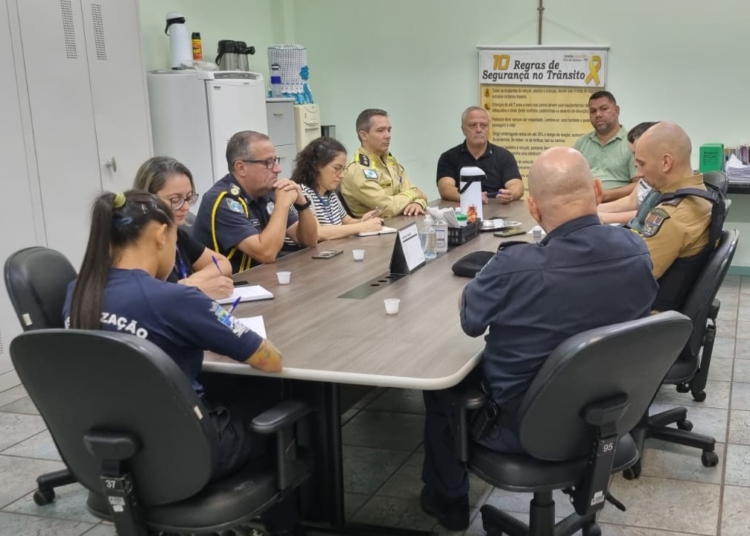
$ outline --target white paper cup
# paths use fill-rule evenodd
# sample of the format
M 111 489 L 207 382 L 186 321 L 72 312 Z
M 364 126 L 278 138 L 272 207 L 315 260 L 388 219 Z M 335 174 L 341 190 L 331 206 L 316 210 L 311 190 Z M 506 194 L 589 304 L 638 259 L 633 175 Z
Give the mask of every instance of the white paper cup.
M 287 271 L 277 271 L 277 276 L 279 284 L 284 285 L 289 284 L 290 280 L 291 272 Z
M 386 312 L 387 314 L 392 315 L 398 314 L 400 302 L 400 299 L 385 299 L 384 301 Z
M 356 249 L 352 250 L 353 257 L 355 261 L 363 261 L 365 256 L 365 250 L 363 249 Z

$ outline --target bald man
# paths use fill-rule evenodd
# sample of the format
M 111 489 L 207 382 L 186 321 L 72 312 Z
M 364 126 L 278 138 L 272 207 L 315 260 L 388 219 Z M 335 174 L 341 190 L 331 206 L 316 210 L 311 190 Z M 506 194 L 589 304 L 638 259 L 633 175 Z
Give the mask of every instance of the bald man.
M 515 415 L 523 396 L 551 352 L 564 340 L 586 330 L 648 316 L 657 291 L 649 253 L 643 241 L 629 229 L 600 224 L 596 207 L 602 196 L 602 183 L 594 179 L 584 156 L 574 149 L 559 147 L 544 152 L 531 166 L 528 179 L 528 211 L 548 234 L 539 243 L 505 242 L 494 256 L 465 288 L 461 296 L 460 319 L 463 330 L 472 338 L 487 334 L 481 365 L 469 382 L 483 381 L 501 417 L 481 443 L 498 452 L 523 453 L 515 431 Z M 469 524 L 468 480 L 465 468 L 444 445 L 443 440 L 451 409 L 446 392 L 424 391 L 426 410 L 422 508 L 450 530 L 464 530 Z
M 675 123 L 662 122 L 647 130 L 636 143 L 635 162 L 640 174 L 649 185 L 661 194 L 658 203 L 647 215 L 640 232 L 650 252 L 653 263 L 653 272 L 660 286 L 654 309 L 661 311 L 681 308 L 688 290 L 710 256 L 720 235 L 724 217 L 724 201 L 718 192 L 706 190 L 702 175 L 693 174 L 691 163 L 691 142 L 684 130 Z

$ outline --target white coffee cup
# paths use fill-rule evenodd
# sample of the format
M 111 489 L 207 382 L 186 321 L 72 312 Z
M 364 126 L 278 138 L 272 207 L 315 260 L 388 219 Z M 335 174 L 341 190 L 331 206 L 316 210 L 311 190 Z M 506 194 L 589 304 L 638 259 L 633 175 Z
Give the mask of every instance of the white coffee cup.
M 400 302 L 400 299 L 385 299 L 384 301 L 386 312 L 387 314 L 392 315 L 398 314 Z
M 356 249 L 352 250 L 353 257 L 355 261 L 363 261 L 365 256 L 365 250 L 363 249 Z
M 277 273 L 278 283 L 282 285 L 285 285 L 290 283 L 291 272 L 287 271 L 278 271 Z

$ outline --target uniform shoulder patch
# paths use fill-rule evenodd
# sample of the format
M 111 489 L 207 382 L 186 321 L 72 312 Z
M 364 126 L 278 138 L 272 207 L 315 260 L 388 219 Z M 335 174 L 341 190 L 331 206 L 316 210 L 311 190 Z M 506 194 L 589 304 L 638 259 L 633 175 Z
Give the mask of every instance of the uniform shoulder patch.
M 233 212 L 239 213 L 243 213 L 244 211 L 242 205 L 237 200 L 229 198 L 227 198 L 226 201 L 227 204 L 229 209 Z
M 655 208 L 646 216 L 641 233 L 643 237 L 652 237 L 656 235 L 665 221 L 671 217 L 667 211 L 661 208 Z
M 370 166 L 370 160 L 368 156 L 364 154 L 360 153 L 358 158 L 358 162 L 362 165 L 368 167 Z
M 367 180 L 368 179 L 377 179 L 378 175 L 376 171 L 372 169 L 364 169 L 364 174 Z

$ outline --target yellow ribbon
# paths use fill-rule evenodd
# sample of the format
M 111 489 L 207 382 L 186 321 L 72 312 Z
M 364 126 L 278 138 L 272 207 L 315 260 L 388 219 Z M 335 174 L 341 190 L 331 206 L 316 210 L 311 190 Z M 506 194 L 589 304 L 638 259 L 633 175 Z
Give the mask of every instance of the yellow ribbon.
M 600 85 L 599 71 L 602 65 L 601 59 L 599 55 L 592 55 L 589 62 L 589 67 L 590 71 L 588 75 L 585 80 L 586 85 L 593 80 L 596 86 Z

